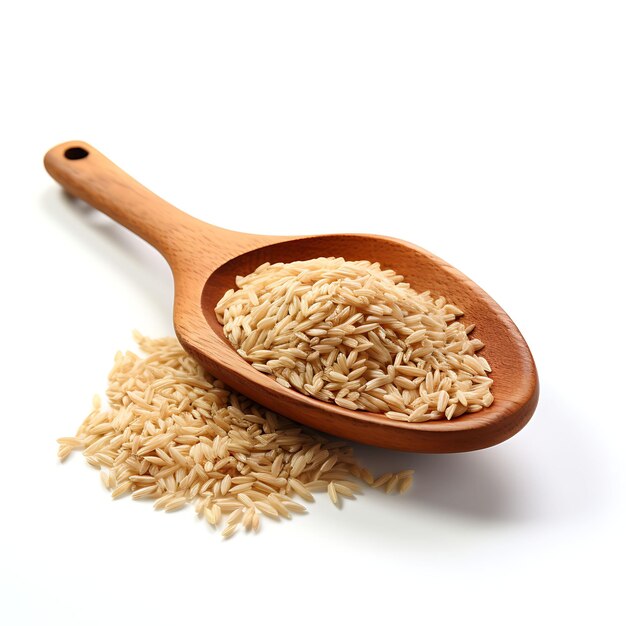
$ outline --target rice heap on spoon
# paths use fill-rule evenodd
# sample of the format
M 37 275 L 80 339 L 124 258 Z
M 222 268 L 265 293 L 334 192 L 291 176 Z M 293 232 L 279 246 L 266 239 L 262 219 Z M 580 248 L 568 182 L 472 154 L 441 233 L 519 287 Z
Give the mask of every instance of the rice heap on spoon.
M 466 326 L 457 319 L 463 312 L 443 297 L 433 298 L 429 292 L 418 293 L 391 269 L 383 270 L 378 263 L 322 257 L 288 263 L 263 264 L 246 277 L 237 277 L 236 286 L 223 296 L 215 310 L 227 338 L 241 356 L 255 368 L 275 378 L 279 384 L 326 402 L 332 402 L 344 408 L 382 413 L 394 420 L 417 422 L 445 418 L 449 419 L 490 406 L 494 399 L 489 389 L 493 382 L 487 375 L 492 370 L 485 358 L 476 354 L 485 345 L 478 339 L 469 337 L 474 325 Z

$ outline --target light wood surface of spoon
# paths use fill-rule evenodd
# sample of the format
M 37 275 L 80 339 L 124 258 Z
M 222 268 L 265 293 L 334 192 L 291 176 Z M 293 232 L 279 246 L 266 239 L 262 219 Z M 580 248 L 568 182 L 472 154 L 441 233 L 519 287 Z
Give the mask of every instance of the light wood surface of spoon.
M 87 143 L 72 141 L 55 147 L 45 155 L 44 162 L 48 173 L 71 194 L 80 198 L 134 232 L 161 252 L 172 269 L 175 284 L 174 327 L 181 345 L 210 372 L 229 386 L 265 406 L 298 422 L 344 438 L 372 445 L 400 450 L 433 453 L 461 452 L 488 447 L 504 441 L 520 430 L 529 420 L 537 405 L 539 389 L 536 368 L 528 346 L 514 323 L 492 298 L 459 271 L 422 248 L 397 239 L 375 235 L 346 234 L 292 237 L 255 235 L 226 230 L 203 222 L 177 209 L 145 188 Z M 282 386 L 244 361 L 227 341 L 214 313 L 214 306 L 228 289 L 235 287 L 235 276 L 248 274 L 265 262 L 287 262 L 315 258 L 321 256 L 341 256 L 349 260 L 377 261 L 401 274 L 418 291 L 428 290 L 445 297 L 464 311 L 463 323 L 476 323 L 476 334 L 486 345 L 480 354 L 485 356 L 492 368 L 494 402 L 489 408 L 454 419 L 415 423 L 393 421 L 381 414 L 350 410 L 312 398 Z

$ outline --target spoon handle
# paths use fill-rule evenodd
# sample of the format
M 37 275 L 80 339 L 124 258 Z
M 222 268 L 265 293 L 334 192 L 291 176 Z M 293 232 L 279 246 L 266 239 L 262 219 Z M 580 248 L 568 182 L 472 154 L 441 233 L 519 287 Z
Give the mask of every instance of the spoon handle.
M 71 141 L 59 145 L 48 151 L 44 158 L 44 165 L 49 174 L 71 194 L 83 200 L 132 231 L 159 250 L 169 263 L 175 262 L 180 249 L 179 240 L 197 229 L 201 222 L 176 208 L 144 187 L 90 145 L 81 141 Z

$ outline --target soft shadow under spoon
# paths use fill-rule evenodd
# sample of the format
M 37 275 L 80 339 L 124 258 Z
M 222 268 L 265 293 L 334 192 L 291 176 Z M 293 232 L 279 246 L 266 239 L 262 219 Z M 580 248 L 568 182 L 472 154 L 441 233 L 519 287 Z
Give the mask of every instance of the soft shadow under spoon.
M 304 424 L 341 437 L 372 445 L 400 450 L 436 453 L 465 451 L 483 448 L 502 442 L 520 430 L 530 418 L 538 402 L 538 380 L 534 361 L 527 345 L 514 323 L 489 295 L 459 271 L 425 250 L 407 242 L 378 235 L 345 234 L 291 237 L 255 235 L 226 230 L 203 222 L 177 209 L 138 183 L 91 146 L 81 141 L 73 141 L 56 146 L 45 155 L 44 163 L 49 174 L 67 190 L 133 231 L 160 251 L 171 267 L 175 282 L 174 327 L 181 345 L 213 374 L 231 387 L 269 408 Z M 214 314 L 214 306 L 226 291 L 234 286 L 236 275 L 246 275 L 265 262 L 304 260 L 322 256 L 342 256 L 349 260 L 371 260 L 398 271 L 418 291 L 429 289 L 447 298 L 465 312 L 464 323 L 476 323 L 478 335 L 486 345 L 482 352 L 492 366 L 494 402 L 489 408 L 454 419 L 415 423 L 393 421 L 380 414 L 344 409 L 285 388 L 244 361 L 229 344 Z

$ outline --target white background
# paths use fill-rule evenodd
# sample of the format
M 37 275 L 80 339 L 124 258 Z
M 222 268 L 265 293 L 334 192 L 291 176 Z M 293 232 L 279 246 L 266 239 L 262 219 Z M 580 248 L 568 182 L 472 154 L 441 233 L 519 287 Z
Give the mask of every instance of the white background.
M 626 13 L 622 2 L 342 2 L 73 2 L 4 2 L 0 18 L 0 246 L 2 281 L 2 514 L 0 518 L 0 620 L 1 624 L 332 623 L 565 623 L 624 624 L 623 571 L 625 557 L 624 244 L 626 141 Z M 69 201 L 40 164 L 46 149 L 71 138 L 89 141 L 154 191 L 196 216 L 228 228 L 263 233 L 374 232 L 412 240 L 452 263 L 486 289 L 516 321 L 536 357 L 542 388 L 538 411 L 523 432 L 493 449 L 460 455 L 421 456 L 357 447 L 358 455 L 377 471 L 416 468 L 416 486 L 404 497 L 369 492 L 339 511 L 323 498 L 291 523 L 265 523 L 261 533 L 224 541 L 188 509 L 174 514 L 153 513 L 150 504 L 112 500 L 79 454 L 59 465 L 54 439 L 72 433 L 89 410 L 92 393 L 103 390 L 115 350 L 132 347 L 131 328 L 156 336 L 171 334 L 172 283 L 168 267 L 155 251 L 103 216 Z

